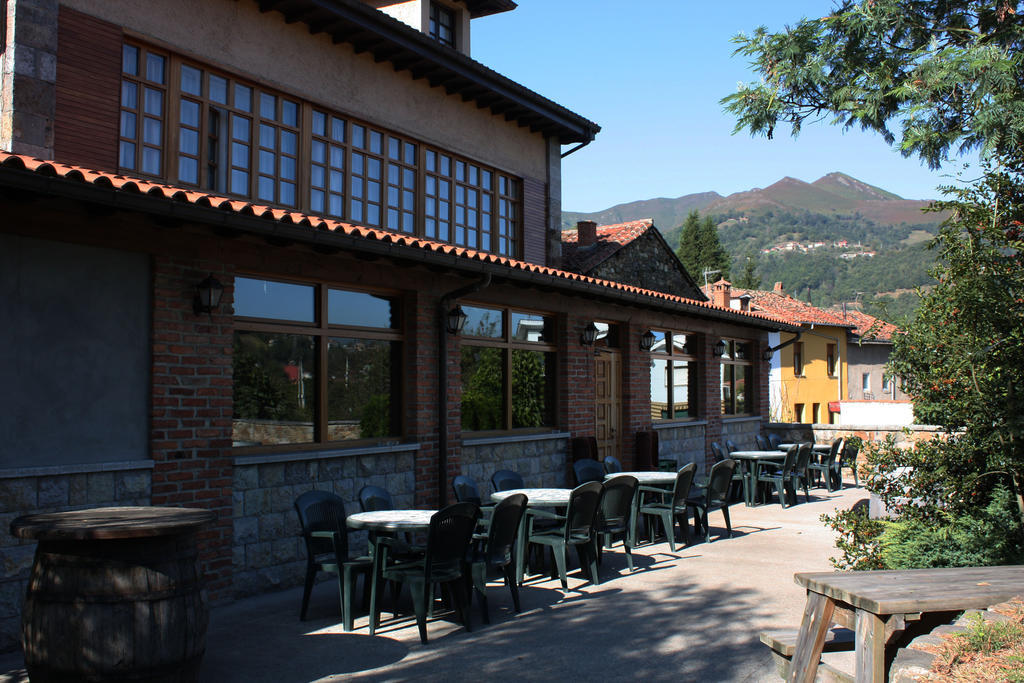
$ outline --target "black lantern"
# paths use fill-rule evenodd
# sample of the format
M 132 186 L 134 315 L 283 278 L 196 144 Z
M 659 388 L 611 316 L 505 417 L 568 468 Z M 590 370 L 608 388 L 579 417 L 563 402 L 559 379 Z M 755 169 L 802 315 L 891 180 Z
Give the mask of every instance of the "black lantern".
M 716 356 L 721 357 L 725 353 L 726 347 L 726 342 L 723 340 L 719 340 L 714 347 L 714 351 Z
M 462 332 L 468 319 L 468 316 L 461 307 L 457 305 L 448 311 L 446 318 L 446 328 L 448 333 L 456 335 Z
M 763 352 L 762 357 L 764 361 L 771 361 L 773 357 L 774 353 L 773 348 L 766 348 Z
M 642 336 L 640 340 L 640 346 L 641 350 L 648 352 L 651 350 L 655 342 L 655 336 L 652 330 L 647 330 Z
M 224 289 L 223 285 L 211 275 L 209 275 L 197 285 L 193 303 L 194 311 L 196 315 L 203 313 L 211 313 L 218 307 Z
M 584 329 L 581 336 L 581 344 L 588 346 L 592 346 L 595 342 L 598 334 L 598 329 L 594 322 L 591 321 Z

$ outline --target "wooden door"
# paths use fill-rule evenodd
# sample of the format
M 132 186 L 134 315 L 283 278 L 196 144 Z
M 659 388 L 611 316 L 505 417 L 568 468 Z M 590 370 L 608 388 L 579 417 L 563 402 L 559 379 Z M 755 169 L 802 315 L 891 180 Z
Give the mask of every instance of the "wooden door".
M 621 358 L 616 350 L 600 349 L 595 357 L 595 427 L 599 458 L 603 460 L 606 456 L 613 456 L 621 459 Z

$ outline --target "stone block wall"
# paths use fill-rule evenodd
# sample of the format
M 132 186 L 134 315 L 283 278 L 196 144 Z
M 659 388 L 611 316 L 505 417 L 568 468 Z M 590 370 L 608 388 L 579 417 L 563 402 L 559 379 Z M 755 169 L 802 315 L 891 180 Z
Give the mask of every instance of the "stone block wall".
M 94 507 L 148 505 L 150 500 L 152 462 L 140 461 L 122 466 L 98 466 L 81 467 L 75 472 L 58 473 L 56 467 L 0 471 L 0 578 L 0 653 L 20 647 L 21 611 L 36 546 L 36 542 L 17 539 L 9 533 L 10 523 L 17 517 L 28 514 L 54 512 Z
M 241 457 L 236 460 L 234 471 L 233 504 L 234 533 L 232 549 L 233 593 L 237 597 L 302 585 L 305 568 L 305 550 L 299 522 L 293 506 L 298 495 L 313 489 L 330 491 L 344 499 L 347 513 L 359 512 L 358 493 L 365 484 L 383 487 L 393 495 L 396 508 L 415 508 L 415 452 L 410 449 L 396 452 L 366 452 L 360 453 Z M 350 541 L 352 552 L 365 551 L 365 535 L 351 534 Z
M 559 488 L 568 486 L 569 435 L 565 433 L 514 438 L 477 439 L 464 441 L 462 449 L 462 474 L 470 477 L 476 482 L 485 498 L 492 490 L 490 482 L 492 473 L 500 469 L 507 469 L 519 472 L 523 477 L 528 487 L 542 487 Z
M 659 440 L 659 460 L 674 459 L 677 464 L 677 469 L 689 463 L 697 463 L 698 473 L 704 473 L 706 469 L 706 458 L 705 449 L 706 437 L 705 432 L 707 423 L 701 422 L 671 424 L 663 426 L 655 425 Z
M 761 432 L 761 427 L 762 423 L 760 418 L 753 418 L 723 420 L 722 431 L 723 448 L 725 439 L 730 439 L 741 449 L 752 449 L 756 448 L 756 443 L 755 436 Z

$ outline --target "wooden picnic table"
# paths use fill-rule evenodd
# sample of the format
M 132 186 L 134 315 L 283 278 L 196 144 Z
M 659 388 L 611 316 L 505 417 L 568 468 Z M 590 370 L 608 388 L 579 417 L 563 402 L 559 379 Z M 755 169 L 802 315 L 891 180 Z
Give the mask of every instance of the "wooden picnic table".
M 1013 566 L 846 572 L 800 573 L 794 575 L 795 582 L 807 589 L 807 601 L 790 669 L 789 681 L 809 682 L 815 679 L 824 641 L 831 624 L 835 623 L 855 631 L 856 682 L 886 681 L 886 645 L 891 638 L 905 630 L 906 622 L 918 619 L 926 613 L 953 612 L 976 608 L 985 608 L 1024 593 L 1024 565 Z

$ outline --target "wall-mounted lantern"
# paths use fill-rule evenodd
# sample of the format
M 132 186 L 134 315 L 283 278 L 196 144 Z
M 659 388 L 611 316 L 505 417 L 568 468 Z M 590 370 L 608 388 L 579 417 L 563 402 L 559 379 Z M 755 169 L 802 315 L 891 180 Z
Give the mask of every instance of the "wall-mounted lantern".
M 457 305 L 449 310 L 446 316 L 446 328 L 448 333 L 455 335 L 461 334 L 468 319 L 468 315 L 463 310 L 460 306 Z
M 719 340 L 714 347 L 714 352 L 717 357 L 721 357 L 725 352 L 726 348 L 726 344 L 724 340 Z
M 655 336 L 652 330 L 647 330 L 642 336 L 640 340 L 640 347 L 642 351 L 648 352 L 652 349 L 655 342 Z
M 193 302 L 193 308 L 196 315 L 203 313 L 212 313 L 219 305 L 224 289 L 223 285 L 211 275 L 209 275 L 197 285 Z
M 598 329 L 594 322 L 591 320 L 583 330 L 581 337 L 581 344 L 587 346 L 593 346 L 596 340 L 598 333 Z

